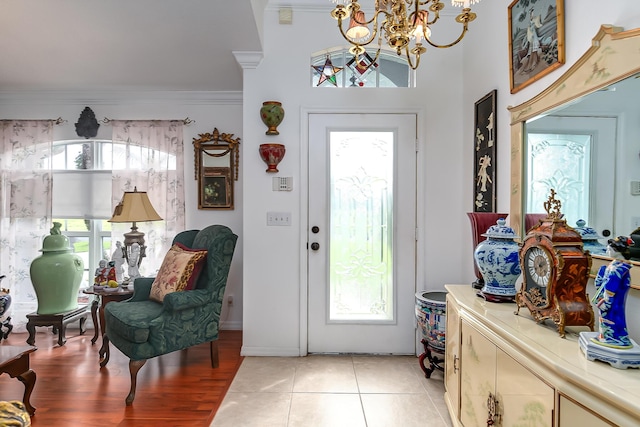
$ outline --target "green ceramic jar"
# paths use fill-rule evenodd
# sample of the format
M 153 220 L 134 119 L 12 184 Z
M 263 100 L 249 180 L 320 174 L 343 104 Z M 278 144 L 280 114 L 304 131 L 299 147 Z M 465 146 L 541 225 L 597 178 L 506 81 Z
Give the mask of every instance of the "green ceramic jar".
M 44 238 L 42 250 L 42 255 L 33 260 L 30 267 L 30 276 L 38 301 L 38 314 L 57 314 L 73 310 L 78 307 L 78 294 L 84 270 L 84 263 L 80 256 L 72 252 L 69 239 L 61 234 L 52 234 Z

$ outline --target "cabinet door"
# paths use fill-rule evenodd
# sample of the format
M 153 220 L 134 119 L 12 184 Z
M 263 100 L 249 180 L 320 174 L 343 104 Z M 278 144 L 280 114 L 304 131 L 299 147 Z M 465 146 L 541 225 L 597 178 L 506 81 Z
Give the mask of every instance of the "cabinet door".
M 497 347 L 483 335 L 473 328 L 463 318 L 461 325 L 462 344 L 461 349 L 461 369 L 460 374 L 461 380 L 460 401 L 461 399 L 460 420 L 465 427 L 486 427 L 488 413 L 487 402 L 489 395 L 495 393 Z
M 559 426 L 562 427 L 581 426 L 586 427 L 611 427 L 615 425 L 604 420 L 597 415 L 586 408 L 581 406 L 561 395 L 559 402 Z
M 457 306 L 449 301 L 447 301 L 446 316 L 446 330 L 445 337 L 446 341 L 445 352 L 445 375 L 444 377 L 445 387 L 451 407 L 455 413 L 451 416 L 459 420 L 460 404 L 460 342 L 461 338 L 460 331 L 460 321 Z
M 497 355 L 496 397 L 498 401 L 498 412 L 500 416 L 502 426 L 524 426 L 553 427 L 554 389 L 498 348 Z M 577 423 L 573 426 L 590 426 L 594 424 L 585 424 Z

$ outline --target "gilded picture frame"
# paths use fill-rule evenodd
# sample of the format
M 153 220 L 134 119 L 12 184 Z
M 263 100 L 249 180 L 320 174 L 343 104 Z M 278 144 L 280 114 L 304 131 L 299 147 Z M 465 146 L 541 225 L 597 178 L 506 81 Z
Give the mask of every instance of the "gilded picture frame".
M 497 125 L 496 120 L 497 90 L 493 90 L 475 103 L 474 114 L 474 171 L 473 212 L 496 212 L 496 159 Z
M 512 95 L 563 65 L 565 61 L 564 6 L 564 0 L 514 0 L 508 8 L 510 71 L 510 88 Z
M 194 149 L 194 168 L 195 178 L 198 182 L 198 209 L 234 209 L 234 181 L 238 181 L 239 171 L 239 150 L 240 138 L 235 138 L 233 134 L 220 133 L 216 127 L 212 133 L 199 134 L 193 141 Z

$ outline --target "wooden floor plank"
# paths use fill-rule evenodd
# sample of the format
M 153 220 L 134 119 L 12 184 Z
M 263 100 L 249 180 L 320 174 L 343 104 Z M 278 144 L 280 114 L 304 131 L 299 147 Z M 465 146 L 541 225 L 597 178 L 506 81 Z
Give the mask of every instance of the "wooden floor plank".
M 129 391 L 130 381 L 127 358 L 112 346 L 110 362 L 101 370 L 98 361 L 99 340 L 95 345 L 91 345 L 91 330 L 84 335 L 77 335 L 77 330 L 67 329 L 67 343 L 61 347 L 57 345 L 57 336 L 43 328 L 38 329 L 35 344 L 39 349 L 31 354 L 31 367 L 37 374 L 36 384 L 30 399 L 36 410 L 31 422 L 34 427 L 81 426 L 155 427 L 159 425 L 184 426 L 209 426 L 242 361 L 240 354 L 242 339 L 242 331 L 221 331 L 219 345 L 220 367 L 211 369 L 208 343 L 149 360 L 138 373 L 136 397 L 132 406 L 126 407 L 125 398 Z M 3 374 L 0 378 L 0 400 L 21 400 L 24 390 L 22 382 Z M 0 345 L 25 345 L 28 334 L 11 333 Z

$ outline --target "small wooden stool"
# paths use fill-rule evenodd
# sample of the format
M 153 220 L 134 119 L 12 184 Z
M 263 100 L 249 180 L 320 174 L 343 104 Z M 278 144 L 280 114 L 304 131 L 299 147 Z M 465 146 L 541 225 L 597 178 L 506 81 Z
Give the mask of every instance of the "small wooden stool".
M 89 314 L 87 310 L 88 305 L 81 305 L 76 309 L 62 313 L 56 314 L 37 314 L 37 312 L 31 313 L 27 315 L 28 322 L 26 326 L 29 336 L 26 342 L 33 346 L 35 342 L 35 326 L 53 326 L 53 332 L 58 332 L 58 345 L 63 346 L 66 342 L 65 332 L 67 324 L 74 321 L 79 320 L 80 330 L 81 335 L 85 333 L 86 329 L 84 324 Z

